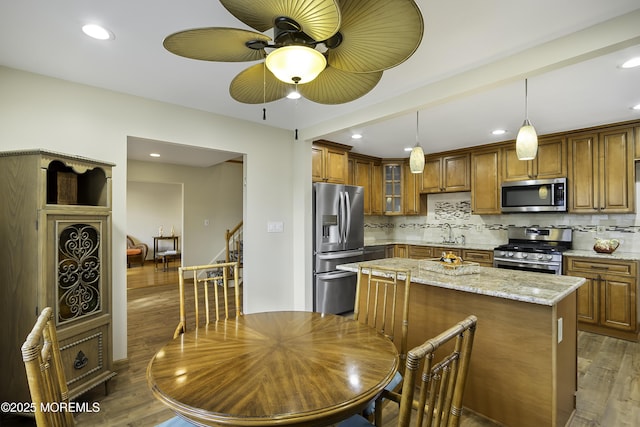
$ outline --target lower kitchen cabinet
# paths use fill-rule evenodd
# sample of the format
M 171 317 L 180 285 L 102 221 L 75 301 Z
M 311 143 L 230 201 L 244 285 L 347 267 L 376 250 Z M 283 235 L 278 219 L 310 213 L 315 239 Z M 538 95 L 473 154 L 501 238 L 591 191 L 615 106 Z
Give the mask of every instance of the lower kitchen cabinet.
M 464 261 L 475 262 L 484 267 L 493 267 L 493 251 L 487 250 L 463 249 L 462 252 L 462 258 Z
M 577 305 L 578 329 L 629 340 L 638 341 L 639 324 L 637 319 L 638 299 L 638 261 L 608 260 L 597 258 L 567 257 L 565 259 L 565 275 L 584 277 L 587 281 L 578 289 L 577 296 L 578 300 Z

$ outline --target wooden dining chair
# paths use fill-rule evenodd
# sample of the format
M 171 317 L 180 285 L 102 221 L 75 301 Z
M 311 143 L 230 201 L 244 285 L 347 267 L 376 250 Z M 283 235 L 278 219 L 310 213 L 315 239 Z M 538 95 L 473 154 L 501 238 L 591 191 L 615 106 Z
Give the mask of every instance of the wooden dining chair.
M 477 322 L 476 316 L 471 315 L 450 328 L 409 351 L 407 357 L 402 393 L 391 391 L 383 391 L 377 402 L 386 399 L 399 403 L 398 427 L 409 427 L 412 419 L 416 421 L 410 425 L 440 427 L 459 427 L 464 392 Z M 368 427 L 373 425 L 363 417 L 356 415 L 340 423 L 338 427 Z M 376 405 L 374 426 L 382 427 L 382 412 L 381 405 Z
M 63 367 L 55 325 L 54 311 L 49 307 L 45 307 L 38 317 L 36 322 L 21 348 L 24 363 L 37 427 L 66 427 L 75 425 L 73 416 L 69 409 L 69 401 L 68 388 Z
M 200 307 L 204 305 L 204 325 L 211 323 L 211 304 L 215 314 L 215 321 L 220 320 L 222 310 L 220 304 L 219 287 L 222 287 L 222 301 L 224 312 L 224 319 L 229 319 L 229 281 L 233 279 L 235 299 L 235 308 L 234 313 L 235 317 L 242 315 L 240 300 L 240 293 L 239 270 L 238 262 L 223 262 L 219 263 L 195 266 L 179 267 L 180 321 L 174 333 L 174 338 L 185 332 L 187 327 L 185 303 L 185 280 L 187 275 L 192 275 L 193 284 L 195 328 L 200 326 Z M 209 294 L 211 286 L 213 288 L 214 302 L 210 304 Z M 204 302 L 200 302 L 200 291 L 202 292 Z
M 354 319 L 377 329 L 381 333 L 393 341 L 399 348 L 400 368 L 386 388 L 386 390 L 398 391 L 402 385 L 405 362 L 407 351 L 407 341 L 409 321 L 409 301 L 411 277 L 410 269 L 396 269 L 368 264 L 367 266 L 359 265 L 358 270 L 354 311 Z M 375 409 L 375 403 L 373 402 L 362 412 L 365 416 L 372 417 Z M 399 337 L 396 326 L 399 322 Z

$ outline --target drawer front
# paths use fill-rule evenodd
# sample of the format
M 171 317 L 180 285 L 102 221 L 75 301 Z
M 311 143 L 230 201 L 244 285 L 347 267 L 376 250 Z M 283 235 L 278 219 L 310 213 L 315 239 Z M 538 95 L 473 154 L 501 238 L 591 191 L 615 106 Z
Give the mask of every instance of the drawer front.
M 89 330 L 71 337 L 61 340 L 60 344 L 61 356 L 67 382 L 69 389 L 77 388 L 84 383 L 103 373 L 107 370 L 107 359 L 104 353 L 107 349 L 108 329 L 108 325 Z
M 482 265 L 491 266 L 493 265 L 493 251 L 473 250 L 464 249 L 462 256 L 463 260 L 466 261 L 476 262 Z
M 601 260 L 597 258 L 574 258 L 568 257 L 566 270 L 579 271 L 594 274 L 612 274 L 632 277 L 636 277 L 637 273 L 637 262 L 630 262 Z
M 419 246 L 410 245 L 408 251 L 408 257 L 412 259 L 424 259 L 433 257 L 432 249 L 431 247 Z

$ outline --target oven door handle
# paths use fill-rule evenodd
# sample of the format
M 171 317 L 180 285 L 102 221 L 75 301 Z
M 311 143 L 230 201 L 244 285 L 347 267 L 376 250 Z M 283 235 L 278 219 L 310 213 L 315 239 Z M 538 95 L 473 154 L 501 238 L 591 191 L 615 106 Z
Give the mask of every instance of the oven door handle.
M 547 267 L 548 266 L 558 266 L 561 264 L 557 263 L 544 263 L 537 261 L 533 261 L 522 259 L 499 258 L 494 258 L 495 263 L 496 262 L 503 262 L 513 264 L 519 264 L 538 265 Z

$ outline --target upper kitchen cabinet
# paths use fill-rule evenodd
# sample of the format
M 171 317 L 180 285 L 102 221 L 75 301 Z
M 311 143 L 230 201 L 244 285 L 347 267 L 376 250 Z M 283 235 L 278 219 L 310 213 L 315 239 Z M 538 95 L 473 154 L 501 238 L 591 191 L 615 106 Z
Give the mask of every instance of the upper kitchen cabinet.
M 634 171 L 634 131 L 632 127 L 617 127 L 586 133 L 573 134 L 568 136 L 568 155 L 569 159 L 568 178 L 568 197 L 569 203 L 568 210 L 572 213 L 633 213 L 635 209 L 634 192 L 635 188 Z
M 422 182 L 420 192 L 425 193 L 455 192 L 470 191 L 470 156 L 468 152 L 463 153 L 454 153 L 430 155 L 426 156 L 424 171 L 422 175 Z
M 373 157 L 356 154 L 350 154 L 349 159 L 349 170 L 350 178 L 349 183 L 353 185 L 362 186 L 364 189 L 364 215 L 383 215 L 382 176 L 382 172 L 381 159 Z
M 634 152 L 634 156 L 635 160 L 640 160 L 640 126 L 636 126 L 634 130 L 635 144 L 634 142 L 635 147 Z
M 325 182 L 341 184 L 346 184 L 348 181 L 348 153 L 352 147 L 324 140 L 319 140 L 313 142 L 312 149 L 312 182 Z
M 565 137 L 557 137 L 539 138 L 538 152 L 535 159 L 527 161 L 518 160 L 515 147 L 515 141 L 511 144 L 504 146 L 502 156 L 502 173 L 503 181 L 514 181 L 534 179 L 543 179 L 567 177 L 567 151 Z
M 384 215 L 402 215 L 404 211 L 403 200 L 403 162 L 400 161 L 396 162 L 383 162 L 383 171 Z
M 471 210 L 472 214 L 480 215 L 485 214 L 501 214 L 500 201 L 500 186 L 501 178 L 500 170 L 501 148 L 498 146 L 493 146 L 489 148 L 474 151 L 471 156 Z
M 421 199 L 420 186 L 423 178 L 422 173 L 412 173 L 408 159 L 403 165 L 404 177 L 403 175 L 404 180 L 403 184 L 404 190 L 403 205 L 404 203 L 404 215 L 413 215 L 426 214 L 426 203 L 422 204 L 420 200 L 426 200 L 426 195 Z

